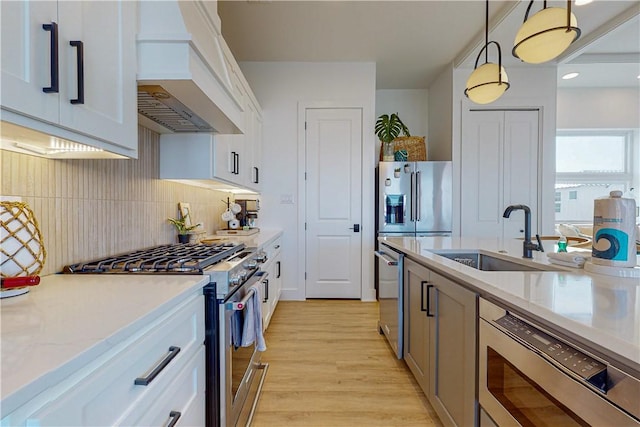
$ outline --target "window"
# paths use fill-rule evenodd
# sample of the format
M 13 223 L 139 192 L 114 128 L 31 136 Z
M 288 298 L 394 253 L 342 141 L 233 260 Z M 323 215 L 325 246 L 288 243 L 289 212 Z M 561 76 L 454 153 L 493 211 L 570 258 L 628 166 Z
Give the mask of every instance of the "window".
M 632 131 L 610 130 L 612 131 L 581 130 L 579 131 L 558 131 L 556 137 L 556 167 L 555 200 L 556 222 L 591 223 L 593 219 L 593 199 L 601 197 L 607 197 L 610 191 L 619 190 L 625 193 L 633 188 L 634 172 L 634 153 L 638 156 L 638 148 L 634 148 L 634 135 Z

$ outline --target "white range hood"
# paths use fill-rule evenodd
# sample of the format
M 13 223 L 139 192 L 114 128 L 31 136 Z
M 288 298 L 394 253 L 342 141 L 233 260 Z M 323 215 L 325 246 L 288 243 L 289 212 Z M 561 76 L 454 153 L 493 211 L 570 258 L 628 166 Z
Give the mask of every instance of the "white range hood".
M 140 123 L 161 133 L 180 132 L 212 132 L 224 134 L 243 133 L 243 105 L 242 92 L 238 90 L 239 69 L 221 35 L 216 1 L 150 1 L 144 0 L 139 2 L 139 30 L 137 39 L 138 75 L 138 110 Z

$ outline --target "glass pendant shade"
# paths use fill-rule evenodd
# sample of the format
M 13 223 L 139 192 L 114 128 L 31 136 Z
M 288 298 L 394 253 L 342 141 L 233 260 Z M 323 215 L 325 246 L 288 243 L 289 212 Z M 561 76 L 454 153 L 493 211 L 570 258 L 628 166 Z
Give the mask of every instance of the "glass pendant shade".
M 464 94 L 473 102 L 479 104 L 487 104 L 493 102 L 502 96 L 505 91 L 509 88 L 508 77 L 504 68 L 500 65 L 488 62 L 476 68 L 468 78 Z
M 580 30 L 577 26 L 577 20 L 574 14 L 568 9 L 554 7 L 543 9 L 524 22 L 517 33 L 512 54 L 526 63 L 537 64 L 549 61 L 557 57 L 568 48 L 571 43 L 579 38 Z

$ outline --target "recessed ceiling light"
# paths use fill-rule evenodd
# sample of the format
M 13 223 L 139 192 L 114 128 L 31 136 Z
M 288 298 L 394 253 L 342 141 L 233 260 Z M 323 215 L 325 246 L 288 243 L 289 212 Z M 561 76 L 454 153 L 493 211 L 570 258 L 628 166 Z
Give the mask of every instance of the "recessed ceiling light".
M 594 0 L 575 0 L 575 5 L 578 6 L 585 5 L 590 3 Z
M 568 73 L 562 76 L 562 79 L 567 80 L 572 79 L 578 76 L 580 74 L 577 72 L 570 72 L 572 73 Z

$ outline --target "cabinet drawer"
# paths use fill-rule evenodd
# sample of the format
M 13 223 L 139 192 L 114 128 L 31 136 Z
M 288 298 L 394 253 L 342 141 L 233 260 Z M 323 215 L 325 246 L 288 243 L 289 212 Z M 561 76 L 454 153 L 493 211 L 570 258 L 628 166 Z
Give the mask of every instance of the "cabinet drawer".
M 177 419 L 174 426 L 205 426 L 205 350 L 203 346 L 187 363 L 185 367 L 178 373 L 176 377 L 163 388 L 164 392 L 157 398 L 147 399 L 150 406 L 138 405 L 135 412 L 120 425 L 135 426 L 163 426 L 170 425 L 171 421 Z
M 272 242 L 265 246 L 264 251 L 265 251 L 267 255 L 267 259 L 272 259 L 276 257 L 281 251 L 282 238 L 278 237 L 273 241 Z
M 146 327 L 120 348 L 117 347 L 95 363 L 92 370 L 87 373 L 84 369 L 50 391 L 48 402 L 37 407 L 36 411 L 19 409 L 10 422 L 14 425 L 20 425 L 25 418 L 28 423 L 36 422 L 40 425 L 90 425 L 94 426 L 118 424 L 120 419 L 135 408 L 147 396 L 157 395 L 163 391 L 167 381 L 171 380 L 196 352 L 203 348 L 204 336 L 204 298 L 200 295 L 184 303 L 161 319 Z M 159 373 L 145 385 L 137 385 L 133 382 L 138 378 L 146 377 L 150 378 L 150 372 L 158 367 Z M 160 371 L 159 366 L 164 360 L 169 362 Z M 20 411 L 28 416 L 19 416 Z M 169 348 L 180 348 L 171 352 Z

